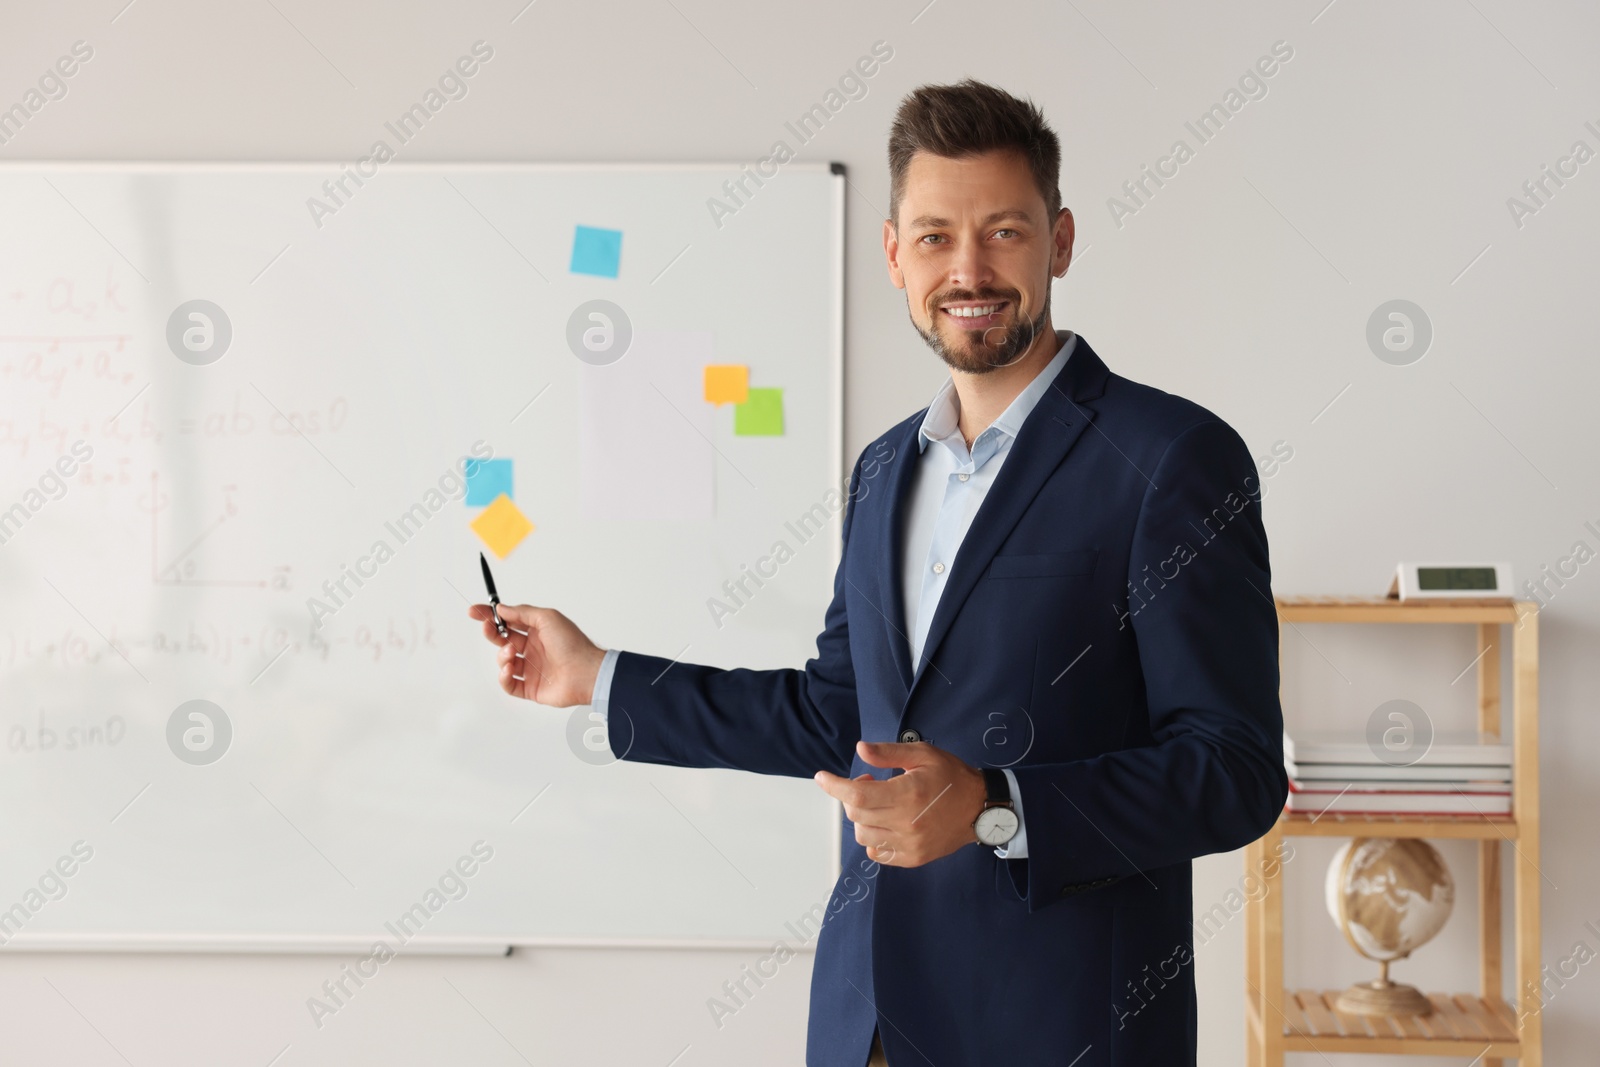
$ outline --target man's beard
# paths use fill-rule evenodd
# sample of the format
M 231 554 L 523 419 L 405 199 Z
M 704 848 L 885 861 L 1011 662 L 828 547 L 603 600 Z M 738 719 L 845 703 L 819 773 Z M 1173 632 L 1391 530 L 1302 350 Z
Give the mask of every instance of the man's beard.
M 992 327 L 985 331 L 963 330 L 963 339 L 954 346 L 946 342 L 937 325 L 941 312 L 936 303 L 933 315 L 935 324 L 931 330 L 924 330 L 912 316 L 913 326 L 926 343 L 950 368 L 971 374 L 985 374 L 1012 364 L 1030 349 L 1035 339 L 1044 328 L 1050 312 L 1050 289 L 1047 281 L 1045 303 L 1040 313 L 1033 321 L 1021 320 L 1007 327 Z M 982 297 L 957 297 L 945 299 L 993 299 L 997 302 L 1004 300 L 1013 308 L 1020 308 L 1020 302 L 1014 295 L 989 293 Z

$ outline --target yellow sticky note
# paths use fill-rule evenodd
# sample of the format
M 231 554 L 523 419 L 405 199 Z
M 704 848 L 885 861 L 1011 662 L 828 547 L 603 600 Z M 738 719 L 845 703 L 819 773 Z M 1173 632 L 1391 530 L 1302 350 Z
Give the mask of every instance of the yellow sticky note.
M 749 387 L 749 368 L 745 365 L 706 365 L 704 369 L 704 397 L 706 401 L 718 405 L 726 403 L 743 403 L 747 399 Z
M 471 522 L 470 526 L 490 550 L 499 558 L 504 559 L 535 527 L 507 496 L 502 493 Z

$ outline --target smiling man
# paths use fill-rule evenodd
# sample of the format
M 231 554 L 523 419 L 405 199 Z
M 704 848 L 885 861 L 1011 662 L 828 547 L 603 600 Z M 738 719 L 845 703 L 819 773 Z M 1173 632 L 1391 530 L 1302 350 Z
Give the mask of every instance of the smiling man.
M 951 372 L 929 405 L 869 444 L 852 471 L 842 557 L 816 655 L 803 669 L 725 670 L 597 647 L 557 610 L 501 606 L 513 633 L 499 638 L 486 605 L 470 609 L 499 648 L 500 682 L 506 692 L 552 706 L 627 707 L 632 728 L 623 759 L 811 777 L 844 807 L 843 871 L 817 944 L 806 1062 L 814 1067 L 1071 1064 L 1075 1067 L 1177 1067 L 1197 1061 L 1190 860 L 1253 842 L 1274 822 L 1286 797 L 1278 697 L 1277 626 L 1255 464 L 1237 432 L 1202 406 L 1113 373 L 1084 339 L 1052 325 L 1050 284 L 1070 267 L 1075 224 L 1059 201 L 1059 142 L 1033 104 L 971 80 L 916 89 L 901 104 L 890 137 L 891 217 L 883 224 L 888 276 L 905 293 L 912 325 Z M 864 878 L 873 886 L 866 898 L 845 897 Z

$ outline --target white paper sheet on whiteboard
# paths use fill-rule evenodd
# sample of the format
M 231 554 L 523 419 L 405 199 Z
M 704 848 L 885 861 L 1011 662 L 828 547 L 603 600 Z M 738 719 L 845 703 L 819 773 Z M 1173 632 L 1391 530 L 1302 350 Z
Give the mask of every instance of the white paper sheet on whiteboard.
M 714 407 L 703 398 L 703 368 L 714 361 L 714 336 L 703 332 L 644 332 L 635 334 L 628 352 L 613 365 L 583 367 L 580 394 L 580 505 L 586 519 L 710 520 L 713 516 L 715 457 L 712 441 Z

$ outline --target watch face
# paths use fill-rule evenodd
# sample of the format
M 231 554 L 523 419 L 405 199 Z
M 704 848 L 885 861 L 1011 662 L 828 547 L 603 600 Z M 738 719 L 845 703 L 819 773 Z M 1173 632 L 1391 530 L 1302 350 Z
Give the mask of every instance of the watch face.
M 1005 807 L 990 807 L 981 812 L 974 825 L 975 833 L 981 843 L 994 847 L 1004 846 L 1016 833 L 1019 826 L 1018 818 L 1012 809 Z

